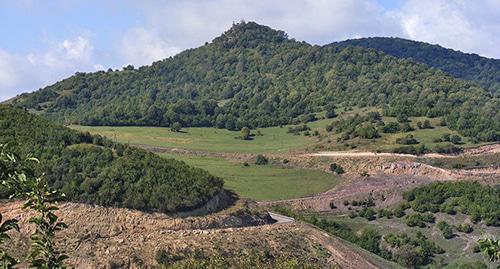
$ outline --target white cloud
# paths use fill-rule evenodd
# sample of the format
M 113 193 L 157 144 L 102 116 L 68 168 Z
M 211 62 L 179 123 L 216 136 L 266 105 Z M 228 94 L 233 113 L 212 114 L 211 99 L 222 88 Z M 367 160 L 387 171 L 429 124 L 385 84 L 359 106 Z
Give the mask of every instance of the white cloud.
M 486 56 L 500 58 L 500 50 L 497 48 L 500 43 L 500 1 L 492 0 L 471 1 L 457 0 L 446 1 L 444 0 L 410 0 L 398 11 L 394 14 L 398 17 L 403 28 L 405 37 L 411 39 L 440 44 L 442 46 L 461 50 L 465 52 L 474 52 Z
M 146 28 L 134 27 L 136 28 L 129 29 L 124 36 L 121 42 L 121 49 L 124 59 L 127 64 L 142 65 L 148 65 L 155 61 L 163 59 L 176 54 L 182 50 L 178 48 L 171 46 L 154 31 L 145 29 Z
M 401 32 L 400 26 L 395 23 L 395 19 L 387 14 L 378 4 L 375 0 L 320 0 L 316 1 L 302 0 L 291 1 L 287 0 L 264 1 L 254 0 L 224 0 L 202 1 L 187 0 L 170 2 L 160 1 L 145 1 L 141 3 L 149 19 L 149 28 L 174 41 L 176 46 L 183 48 L 199 46 L 219 35 L 230 27 L 232 23 L 242 20 L 253 21 L 286 31 L 291 37 L 317 44 L 323 44 L 356 36 L 379 35 L 393 35 Z
M 101 65 L 94 63 L 93 49 L 90 40 L 80 36 L 51 44 L 47 50 L 40 52 L 34 52 L 24 55 L 12 53 L 0 49 L 0 100 L 4 100 L 22 92 L 31 91 L 60 80 L 78 71 L 93 71 L 97 69 L 104 69 Z

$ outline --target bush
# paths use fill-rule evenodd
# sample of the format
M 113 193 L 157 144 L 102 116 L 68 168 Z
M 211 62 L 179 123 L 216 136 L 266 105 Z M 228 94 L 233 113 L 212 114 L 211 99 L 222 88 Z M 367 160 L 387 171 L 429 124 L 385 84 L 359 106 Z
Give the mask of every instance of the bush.
M 395 122 L 391 122 L 381 127 L 383 133 L 396 133 L 402 130 L 399 123 Z
M 398 122 L 402 123 L 406 123 L 410 121 L 407 115 L 405 114 L 398 114 L 397 119 Z
M 356 134 L 362 138 L 368 139 L 372 139 L 380 137 L 380 136 L 376 128 L 370 123 L 368 123 L 356 128 Z
M 422 228 L 426 227 L 426 223 L 429 223 L 434 222 L 435 219 L 433 215 L 431 214 L 425 214 L 415 213 L 417 214 L 408 215 L 405 220 L 406 224 L 410 227 L 414 227 L 417 226 Z
M 450 142 L 452 142 L 454 144 L 461 144 L 462 142 L 462 138 L 460 136 L 456 135 L 452 135 L 450 138 Z
M 438 146 L 434 149 L 437 153 L 446 154 L 456 154 L 462 152 L 463 150 L 462 148 L 454 146 L 455 145 L 446 145 L 444 146 Z
M 268 164 L 268 160 L 264 155 L 260 154 L 256 156 L 255 164 L 258 165 L 264 165 Z
M 331 163 L 333 164 L 330 164 L 330 171 L 331 171 L 337 174 L 343 174 L 345 172 L 343 168 L 339 165 L 335 163 Z
M 409 145 L 418 144 L 419 142 L 412 136 L 414 135 L 409 134 L 404 137 L 398 138 L 396 139 L 396 143 L 400 144 Z
M 361 209 L 359 213 L 359 216 L 364 218 L 370 221 L 375 219 L 376 217 L 375 218 L 376 213 L 372 208 L 368 207 L 365 207 Z
M 470 224 L 466 223 L 464 223 L 462 224 L 457 226 L 457 230 L 460 232 L 466 233 L 470 233 L 474 230 L 473 229 Z

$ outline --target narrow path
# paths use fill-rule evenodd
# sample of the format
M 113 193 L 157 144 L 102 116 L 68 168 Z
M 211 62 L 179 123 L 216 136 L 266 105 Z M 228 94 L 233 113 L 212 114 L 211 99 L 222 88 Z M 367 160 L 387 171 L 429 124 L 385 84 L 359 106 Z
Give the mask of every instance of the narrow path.
M 420 155 L 393 153 L 382 152 L 380 153 L 375 152 L 353 151 L 324 151 L 306 154 L 305 156 L 319 157 L 323 156 L 328 157 L 399 157 L 422 158 L 455 158 L 465 156 L 467 155 L 472 156 L 476 155 L 489 154 L 500 153 L 500 144 L 491 144 L 473 148 L 464 149 L 464 152 L 457 154 L 447 154 L 431 153 Z

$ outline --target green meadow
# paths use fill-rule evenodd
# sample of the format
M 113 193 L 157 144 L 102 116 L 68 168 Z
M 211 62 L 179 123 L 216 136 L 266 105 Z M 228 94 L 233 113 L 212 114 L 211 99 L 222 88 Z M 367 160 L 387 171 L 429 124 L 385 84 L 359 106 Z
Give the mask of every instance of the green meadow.
M 240 131 L 231 131 L 223 129 L 193 127 L 187 128 L 183 128 L 181 132 L 173 132 L 167 127 L 126 127 L 104 126 L 70 126 L 71 128 L 82 131 L 87 131 L 93 134 L 99 134 L 119 142 L 137 145 L 144 145 L 162 147 L 173 147 L 196 150 L 214 151 L 221 152 L 240 152 L 251 153 L 274 152 L 285 152 L 304 148 L 315 143 L 315 139 L 309 137 L 287 134 L 287 127 L 272 127 L 259 129 L 262 135 L 254 135 L 251 140 L 245 140 L 239 139 Z M 254 129 L 251 133 L 257 133 Z
M 224 179 L 226 188 L 233 190 L 244 198 L 249 198 L 257 200 L 274 200 L 294 198 L 309 196 L 323 192 L 333 187 L 339 183 L 341 178 L 336 175 L 314 170 L 295 168 L 288 168 L 271 165 L 261 165 L 249 164 L 249 166 L 245 166 L 241 163 L 234 163 L 228 160 L 222 158 L 208 157 L 194 157 L 190 156 L 160 153 L 160 155 L 167 158 L 174 158 L 185 162 L 190 165 L 204 169 L 215 175 Z

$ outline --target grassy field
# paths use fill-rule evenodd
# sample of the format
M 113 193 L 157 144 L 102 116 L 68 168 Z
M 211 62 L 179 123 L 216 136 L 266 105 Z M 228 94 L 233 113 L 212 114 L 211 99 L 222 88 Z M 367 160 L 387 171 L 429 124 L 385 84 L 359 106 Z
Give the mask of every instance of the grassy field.
M 249 153 L 274 152 L 285 152 L 302 148 L 315 143 L 315 138 L 293 135 L 286 133 L 288 127 L 272 127 L 259 129 L 263 136 L 254 136 L 252 140 L 248 140 L 236 139 L 240 136 L 240 132 L 213 128 L 201 128 L 195 127 L 182 129 L 182 132 L 173 132 L 165 127 L 122 127 L 100 126 L 70 126 L 71 128 L 83 131 L 88 131 L 93 134 L 99 134 L 122 143 L 139 144 L 162 147 L 174 147 L 187 149 L 226 152 L 245 152 Z
M 458 235 L 451 239 L 445 239 L 435 225 L 427 228 L 409 227 L 404 223 L 404 218 L 394 218 L 390 219 L 384 218 L 378 218 L 373 221 L 367 221 L 366 219 L 359 217 L 352 219 L 346 216 L 328 215 L 318 215 L 318 217 L 330 219 L 341 223 L 345 223 L 349 227 L 355 231 L 359 231 L 366 227 L 371 227 L 377 230 L 380 234 L 385 235 L 392 233 L 406 233 L 415 236 L 418 230 L 428 238 L 444 249 L 447 252 L 435 258 L 437 264 L 429 266 L 429 268 L 456 268 L 457 263 L 473 261 L 479 260 L 484 261 L 482 253 L 474 253 L 472 250 L 477 238 L 481 237 L 483 233 L 492 234 L 498 237 L 500 235 L 498 229 L 492 227 L 488 227 L 480 225 L 473 225 L 474 231 L 470 234 L 466 235 L 455 231 Z M 441 214 L 436 221 L 441 219 L 445 220 L 449 223 L 461 223 L 466 222 L 467 216 L 460 214 L 452 216 Z
M 307 123 L 311 130 L 311 135 L 316 129 L 321 135 L 317 137 L 311 136 L 305 136 L 303 132 L 298 135 L 287 133 L 288 127 L 292 126 L 262 128 L 258 129 L 263 136 L 254 135 L 252 140 L 246 140 L 238 139 L 240 131 L 231 131 L 223 129 L 194 127 L 182 129 L 182 132 L 172 132 L 166 127 L 125 127 L 103 126 L 70 126 L 71 128 L 105 136 L 119 142 L 140 145 L 138 144 L 161 147 L 173 147 L 186 149 L 225 152 L 261 153 L 268 152 L 286 152 L 308 148 L 320 150 L 349 150 L 354 149 L 362 151 L 390 151 L 403 145 L 396 144 L 396 139 L 411 134 L 422 144 L 431 149 L 439 145 L 446 145 L 450 142 L 437 143 L 433 140 L 447 133 L 452 135 L 458 133 L 444 126 L 439 126 L 439 118 L 430 119 L 433 129 L 418 129 L 415 123 L 429 119 L 424 117 L 410 117 L 411 125 L 415 128 L 413 132 L 389 134 L 379 132 L 382 137 L 375 139 L 368 139 L 354 138 L 340 143 L 336 141 L 340 134 L 326 133 L 325 126 L 333 121 L 356 114 L 362 114 L 372 111 L 380 111 L 380 109 L 371 108 L 355 109 L 343 112 L 335 119 L 323 119 Z M 479 146 L 470 142 L 468 138 L 464 138 L 461 147 Z M 383 121 L 387 123 L 396 121 L 395 117 L 383 117 Z M 321 117 L 324 113 L 319 113 L 317 117 Z M 258 130 L 252 130 L 252 133 L 256 134 Z
M 162 153 L 161 156 L 168 158 L 173 158 L 184 161 L 190 165 L 204 169 L 215 175 L 222 177 L 224 179 L 226 187 L 233 190 L 242 197 L 258 200 L 275 200 L 302 197 L 320 193 L 329 189 L 339 183 L 341 179 L 337 176 L 319 171 L 295 168 L 285 168 L 269 165 L 257 165 L 251 164 L 246 167 L 239 163 L 233 163 L 225 159 L 212 157 L 195 157 L 182 155 L 166 154 Z

